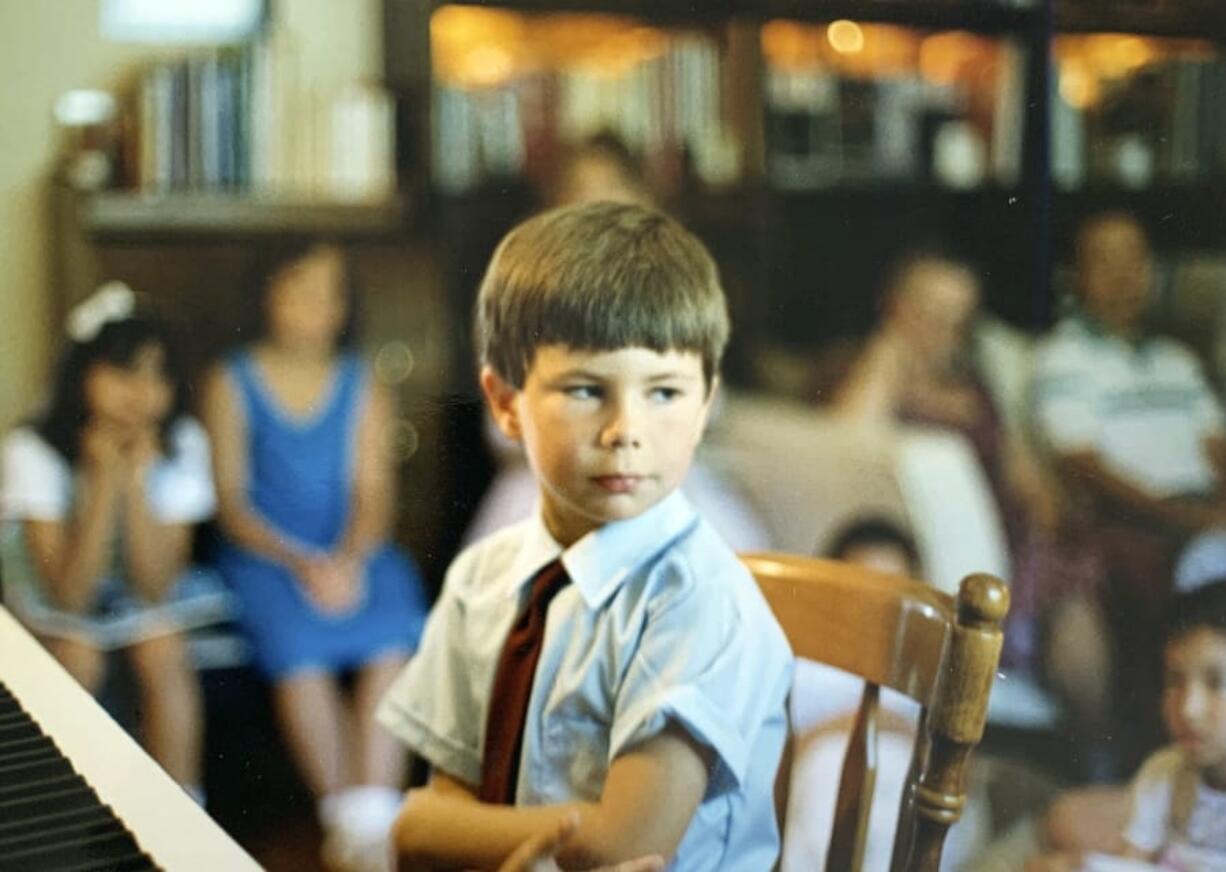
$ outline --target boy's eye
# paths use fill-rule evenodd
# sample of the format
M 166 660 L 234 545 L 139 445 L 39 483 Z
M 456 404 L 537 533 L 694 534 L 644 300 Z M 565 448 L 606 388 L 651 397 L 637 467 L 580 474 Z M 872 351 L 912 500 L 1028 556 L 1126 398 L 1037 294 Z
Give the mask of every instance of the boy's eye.
M 565 386 L 563 390 L 567 396 L 576 399 L 589 399 L 598 398 L 601 394 L 599 386 L 591 384 L 577 384 Z
M 680 388 L 669 386 L 657 386 L 652 389 L 651 394 L 652 398 L 666 402 L 674 400 L 681 396 L 683 392 Z

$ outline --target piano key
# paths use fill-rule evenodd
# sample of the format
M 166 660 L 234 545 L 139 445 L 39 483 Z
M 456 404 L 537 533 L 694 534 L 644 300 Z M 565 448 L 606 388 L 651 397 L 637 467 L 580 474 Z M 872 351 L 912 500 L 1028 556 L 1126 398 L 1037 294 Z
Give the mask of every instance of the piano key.
M 92 807 L 53 813 L 22 822 L 20 826 L 15 825 L 4 830 L 0 830 L 0 851 L 27 840 L 35 840 L 48 837 L 50 834 L 72 830 L 76 828 L 114 819 L 112 811 L 106 806 L 98 805 Z
M 111 857 L 128 857 L 141 852 L 134 839 L 122 826 L 116 825 L 116 829 L 67 841 L 56 840 L 48 844 L 38 845 L 0 857 L 0 869 L 56 870 L 89 862 L 93 862 L 106 868 Z
M 247 872 L 260 867 L 195 804 L 0 605 L 0 747 L 0 872 L 53 869 L 62 872 L 145 872 L 158 869 Z

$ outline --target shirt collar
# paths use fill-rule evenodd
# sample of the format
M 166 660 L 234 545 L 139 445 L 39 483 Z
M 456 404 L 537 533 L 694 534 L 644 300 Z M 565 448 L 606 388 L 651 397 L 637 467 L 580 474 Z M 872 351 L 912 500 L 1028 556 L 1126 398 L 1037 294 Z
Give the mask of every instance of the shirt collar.
M 1129 339 L 1112 331 L 1104 324 L 1088 312 L 1083 305 L 1078 304 L 1073 311 L 1074 320 L 1088 336 L 1101 341 L 1115 343 L 1134 353 L 1140 353 L 1146 351 L 1151 344 L 1153 337 L 1148 331 L 1142 330 L 1135 339 Z
M 546 564 L 560 556 L 569 576 L 589 608 L 598 608 L 612 596 L 632 572 L 691 528 L 698 521 L 698 515 L 679 489 L 637 517 L 609 523 L 589 533 L 565 550 L 553 538 L 546 527 L 539 507 L 526 525 L 520 549 L 511 569 L 511 593 L 517 596 L 521 588 Z

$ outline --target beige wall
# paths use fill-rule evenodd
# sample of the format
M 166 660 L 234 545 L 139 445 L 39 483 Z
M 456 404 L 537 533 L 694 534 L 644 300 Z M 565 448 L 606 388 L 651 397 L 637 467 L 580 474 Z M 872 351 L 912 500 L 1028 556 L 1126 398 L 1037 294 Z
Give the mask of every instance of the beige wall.
M 28 410 L 43 387 L 59 335 L 58 325 L 50 324 L 48 275 L 47 180 L 55 162 L 56 136 L 51 117 L 52 102 L 65 90 L 82 87 L 115 88 L 139 63 L 160 53 L 156 47 L 110 43 L 100 39 L 97 25 L 99 0 L 0 0 L 0 167 L 0 263 L 5 283 L 0 295 L 0 428 L 6 427 Z M 277 20 L 294 50 L 298 83 L 311 93 L 325 93 L 355 80 L 376 78 L 381 70 L 379 0 L 271 0 Z

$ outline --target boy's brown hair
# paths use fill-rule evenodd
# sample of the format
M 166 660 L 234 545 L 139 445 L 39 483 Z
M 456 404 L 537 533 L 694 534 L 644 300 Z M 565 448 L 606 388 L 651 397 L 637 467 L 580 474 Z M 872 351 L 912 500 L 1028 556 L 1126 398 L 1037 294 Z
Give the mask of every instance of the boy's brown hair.
M 659 352 L 688 351 L 700 354 L 708 390 L 716 374 L 730 331 L 726 301 L 715 264 L 705 246 L 677 222 L 658 211 L 637 205 L 602 202 L 556 208 L 529 219 L 512 230 L 497 247 L 479 289 L 475 321 L 476 345 L 481 362 L 518 390 L 523 387 L 537 348 L 552 343 L 593 352 L 643 346 Z

